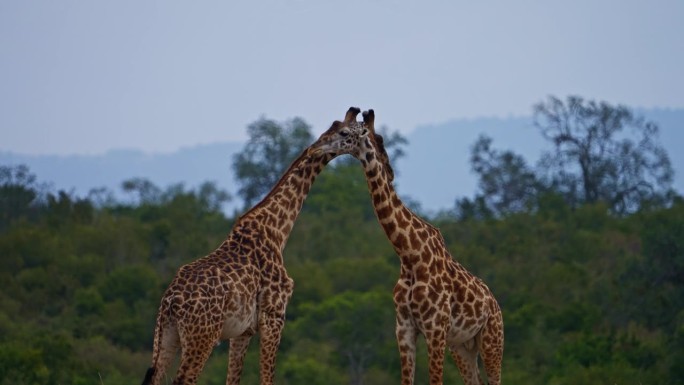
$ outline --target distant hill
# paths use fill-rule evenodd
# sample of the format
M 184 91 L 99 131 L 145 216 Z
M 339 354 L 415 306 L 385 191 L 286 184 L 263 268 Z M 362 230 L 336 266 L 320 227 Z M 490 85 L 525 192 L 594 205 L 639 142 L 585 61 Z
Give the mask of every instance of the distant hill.
M 455 120 L 442 123 L 420 126 L 407 135 L 409 143 L 406 149 L 407 156 L 397 161 L 395 165 L 398 170 L 397 187 L 399 192 L 420 202 L 423 209 L 429 212 L 452 208 L 456 198 L 473 196 L 477 188 L 477 180 L 470 170 L 469 158 L 471 146 L 480 134 L 484 133 L 493 138 L 493 147 L 500 149 L 509 149 L 525 157 L 529 165 L 534 165 L 542 151 L 550 147 L 532 125 L 530 117 L 511 117 L 507 118 L 483 118 L 468 120 Z M 0 164 L 27 164 L 40 181 L 52 182 L 54 188 L 71 191 L 80 196 L 86 195 L 91 188 L 106 187 L 113 191 L 120 191 L 122 181 L 135 177 L 146 178 L 161 187 L 180 182 L 191 188 L 205 181 L 214 181 L 219 186 L 235 195 L 237 188 L 233 178 L 232 163 L 233 155 L 241 150 L 244 144 L 240 142 L 226 142 L 183 148 L 169 154 L 149 154 L 133 150 L 114 150 L 103 155 L 35 156 L 0 151 Z M 684 193 L 684 152 L 681 148 L 684 143 L 684 109 L 668 110 L 637 110 L 637 112 L 660 125 L 660 139 L 670 156 L 675 172 L 675 189 Z
M 6 152 L 0 152 L 0 164 L 27 164 L 40 181 L 52 182 L 54 188 L 73 192 L 79 196 L 85 196 L 92 188 L 105 187 L 115 192 L 120 192 L 122 181 L 135 177 L 146 178 L 158 186 L 163 188 L 176 183 L 183 183 L 188 187 L 195 187 L 206 181 L 212 181 L 232 193 L 236 192 L 232 169 L 232 156 L 241 150 L 244 144 L 239 142 L 226 142 L 183 148 L 169 154 L 149 154 L 136 150 L 114 150 L 102 155 L 72 155 L 68 156 L 48 155 L 25 155 Z

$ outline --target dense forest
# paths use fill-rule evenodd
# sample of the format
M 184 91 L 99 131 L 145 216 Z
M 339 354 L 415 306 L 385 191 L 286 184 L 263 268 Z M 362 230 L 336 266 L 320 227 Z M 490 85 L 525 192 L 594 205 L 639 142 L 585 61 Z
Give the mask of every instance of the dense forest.
M 673 173 L 656 140 L 657 127 L 633 117 L 628 110 L 571 98 L 565 101 L 552 98 L 536 107 L 539 131 L 550 139 L 551 147 L 535 169 L 511 152 L 494 149 L 490 139 L 483 137 L 472 147 L 472 169 L 480 179 L 480 189 L 473 198 L 455 199 L 454 207 L 425 217 L 440 228 L 454 258 L 487 282 L 503 308 L 505 327 L 503 384 L 684 384 L 684 200 L 667 186 Z M 223 241 L 238 213 L 226 214 L 221 207 L 230 197 L 210 182 L 191 189 L 181 184 L 162 188 L 142 179 L 130 179 L 121 185 L 129 200 L 100 189 L 84 197 L 52 190 L 25 166 L 0 166 L 0 374 L 0 384 L 139 384 L 150 362 L 154 324 L 161 295 L 179 266 L 209 253 Z M 276 376 L 279 384 L 386 384 L 399 382 L 399 361 L 394 334 L 394 311 L 391 292 L 399 272 L 399 262 L 374 216 L 362 170 L 354 159 L 343 159 L 328 166 L 315 182 L 285 250 L 285 264 L 295 284 L 277 361 Z M 296 120 L 284 126 L 261 120 L 250 126 L 251 140 L 233 165 L 253 172 L 255 164 L 280 169 L 312 139 L 304 122 Z M 253 203 L 280 172 L 264 170 L 244 174 L 241 199 Z M 217 346 L 201 377 L 200 384 L 220 384 L 226 382 L 227 344 Z M 258 384 L 258 341 L 252 341 L 241 383 Z M 424 345 L 419 345 L 416 384 L 427 382 L 427 362 Z M 576 129 L 556 119 L 583 108 L 584 125 Z M 462 384 L 455 364 L 445 363 L 444 383 Z M 394 133 L 388 142 L 391 157 L 401 156 L 402 137 Z M 645 136 L 635 139 L 616 136 L 622 127 L 634 127 Z M 265 162 L 259 154 L 279 155 Z

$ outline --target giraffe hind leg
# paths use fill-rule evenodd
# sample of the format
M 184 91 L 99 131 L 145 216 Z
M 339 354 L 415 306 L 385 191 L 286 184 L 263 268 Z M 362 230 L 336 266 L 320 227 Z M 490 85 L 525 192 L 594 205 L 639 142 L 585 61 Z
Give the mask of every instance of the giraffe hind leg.
M 199 346 L 188 349 L 182 352 L 181 359 L 177 375 L 173 382 L 174 385 L 192 385 L 196 384 L 200 374 L 213 349 L 213 344 L 209 346 Z
M 204 367 L 220 335 L 220 325 L 210 327 L 210 331 L 200 334 L 181 333 L 180 337 L 181 345 L 181 357 L 179 367 L 175 378 L 173 382 L 174 385 L 193 385 L 197 383 L 198 378 Z
M 454 347 L 450 347 L 450 352 L 461 374 L 465 385 L 482 385 L 483 383 L 481 378 L 480 378 L 477 360 L 478 350 L 474 340 L 470 340 L 463 344 L 460 344 Z
M 430 385 L 441 385 L 443 382 L 443 376 L 444 354 L 446 345 L 445 334 L 446 334 L 444 330 L 435 330 L 426 332 L 425 335 L 426 342 L 428 346 L 428 354 Z
M 481 337 L 479 341 L 479 349 L 487 376 L 490 385 L 499 385 L 501 382 L 501 374 L 503 351 L 503 324 L 500 312 L 498 317 L 491 317 L 488 321 L 481 333 Z

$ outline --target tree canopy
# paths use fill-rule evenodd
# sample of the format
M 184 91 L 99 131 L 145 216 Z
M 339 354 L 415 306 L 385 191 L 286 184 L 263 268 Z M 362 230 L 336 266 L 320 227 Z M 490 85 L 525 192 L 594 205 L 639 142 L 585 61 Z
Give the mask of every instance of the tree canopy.
M 569 96 L 565 102 L 555 97 L 549 97 L 547 101 L 534 106 L 534 121 L 544 138 L 554 146 L 544 153 L 539 163 L 540 175 L 548 186 L 559 192 L 573 205 L 605 201 L 613 212 L 620 214 L 633 212 L 645 203 L 668 203 L 671 199 L 671 187 L 673 172 L 666 150 L 658 143 L 658 125 L 635 115 L 629 108 L 620 105 L 614 106 L 604 102 L 587 101 L 577 96 Z
M 668 205 L 643 205 L 622 214 L 610 210 L 611 201 L 568 200 L 562 192 L 546 191 L 545 179 L 510 151 L 495 150 L 485 137 L 475 147 L 474 170 L 484 176 L 479 204 L 504 215 L 426 218 L 440 228 L 450 253 L 467 269 L 486 281 L 503 308 L 506 340 L 502 378 L 505 384 L 681 383 L 684 372 L 684 199 L 675 195 Z M 227 195 L 211 183 L 188 189 L 182 185 L 159 187 L 143 179 L 130 179 L 121 187 L 135 198 L 120 201 L 107 191 L 97 190 L 86 197 L 49 189 L 25 167 L 0 167 L 0 201 L 3 205 L 0 239 L 0 384 L 126 384 L 139 382 L 149 364 L 155 319 L 161 295 L 179 266 L 212 252 L 224 239 L 234 220 L 219 209 Z M 295 284 L 276 366 L 278 384 L 383 384 L 400 382 L 400 367 L 394 332 L 395 321 L 391 293 L 399 273 L 399 262 L 372 211 L 363 172 L 357 163 L 328 166 L 313 186 L 284 252 L 285 265 Z M 201 385 L 226 382 L 226 345 L 217 346 L 200 378 Z M 258 344 L 253 342 L 247 354 L 242 384 L 258 384 Z M 416 383 L 428 380 L 425 343 L 418 341 Z M 455 364 L 445 363 L 444 383 L 462 383 Z M 542 186 L 527 190 L 528 182 Z
M 249 138 L 243 150 L 234 156 L 233 165 L 237 181 L 240 186 L 238 194 L 243 200 L 246 208 L 250 207 L 265 195 L 276 183 L 283 173 L 295 158 L 314 140 L 310 131 L 311 127 L 301 118 L 294 118 L 282 124 L 263 117 L 247 126 Z
M 456 210 L 461 217 L 505 216 L 511 213 L 538 209 L 537 204 L 542 197 L 551 194 L 559 195 L 572 209 L 587 204 L 603 202 L 613 214 L 622 215 L 633 213 L 644 207 L 662 207 L 671 204 L 675 194 L 672 189 L 673 171 L 667 153 L 659 142 L 657 124 L 635 115 L 633 111 L 624 106 L 614 106 L 604 102 L 587 101 L 577 96 L 569 96 L 565 102 L 553 96 L 534 106 L 534 124 L 550 146 L 533 167 L 528 166 L 524 158 L 510 151 L 502 151 L 492 148 L 492 138 L 481 135 L 471 148 L 471 168 L 478 177 L 478 192 L 473 199 L 464 198 L 457 201 Z

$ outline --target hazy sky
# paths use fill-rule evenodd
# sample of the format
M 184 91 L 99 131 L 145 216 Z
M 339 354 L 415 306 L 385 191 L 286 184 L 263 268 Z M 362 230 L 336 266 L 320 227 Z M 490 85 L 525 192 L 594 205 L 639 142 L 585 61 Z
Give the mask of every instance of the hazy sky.
M 418 126 L 463 117 L 530 115 L 532 105 L 551 94 L 563 97 L 570 94 L 637 107 L 684 107 L 684 1 L 419 1 L 327 1 L 323 0 L 267 1 L 165 1 L 0 0 L 0 149 L 29 154 L 99 154 L 113 148 L 133 148 L 153 152 L 166 152 L 200 143 L 246 139 L 245 126 L 262 115 L 279 120 L 301 115 L 320 134 L 351 105 L 375 109 L 380 123 L 408 134 Z

